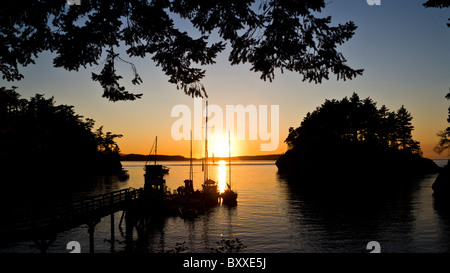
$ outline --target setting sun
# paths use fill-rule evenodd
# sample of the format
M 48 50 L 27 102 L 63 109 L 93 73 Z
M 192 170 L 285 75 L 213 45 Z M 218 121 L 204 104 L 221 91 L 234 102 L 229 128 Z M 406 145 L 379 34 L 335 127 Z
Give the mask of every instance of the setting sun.
M 231 152 L 231 156 L 238 156 L 239 153 L 237 153 L 238 149 L 238 145 L 234 143 L 233 138 L 232 136 L 230 141 L 227 135 L 227 137 L 221 134 L 216 134 L 212 133 L 210 137 L 208 143 L 209 141 L 209 148 L 210 154 L 214 154 L 215 157 L 228 157 L 230 153 Z M 231 147 L 229 147 L 230 144 Z M 231 151 L 229 149 L 231 148 Z
M 251 145 L 259 145 L 259 142 L 252 143 L 251 141 L 234 141 L 232 137 L 230 145 L 228 139 L 224 137 L 222 138 L 213 138 L 208 141 L 209 145 L 209 156 L 212 156 L 213 153 L 215 157 L 222 158 L 230 156 L 232 157 L 241 156 L 244 154 L 257 154 L 256 152 L 248 151 L 248 149 L 253 150 L 258 150 Z M 244 142 L 244 144 L 240 143 Z
M 214 143 L 213 144 L 212 154 L 213 152 L 216 157 L 226 157 L 229 155 L 228 146 L 228 142 L 223 141 L 219 141 Z

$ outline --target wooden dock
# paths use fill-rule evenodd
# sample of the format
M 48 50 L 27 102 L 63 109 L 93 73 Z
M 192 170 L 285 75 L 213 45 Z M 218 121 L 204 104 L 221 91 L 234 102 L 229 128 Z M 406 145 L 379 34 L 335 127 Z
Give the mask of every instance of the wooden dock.
M 127 210 L 140 196 L 142 189 L 128 188 L 96 196 L 89 197 L 73 201 L 73 202 L 50 206 L 46 208 L 29 208 L 29 211 L 20 216 L 20 220 L 8 221 L 0 225 L 0 238 L 3 242 L 25 240 L 33 240 L 43 253 L 54 240 L 59 232 L 71 229 L 79 226 L 85 224 L 87 225 L 90 238 L 90 252 L 93 252 L 93 234 L 95 225 L 104 217 L 110 215 L 111 217 L 111 237 L 114 238 L 114 212 Z

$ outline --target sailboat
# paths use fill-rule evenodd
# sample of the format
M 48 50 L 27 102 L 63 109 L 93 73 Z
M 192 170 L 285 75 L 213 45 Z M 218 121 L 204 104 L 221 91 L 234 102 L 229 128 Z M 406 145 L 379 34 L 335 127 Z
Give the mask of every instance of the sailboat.
M 156 163 L 157 153 L 157 136 L 156 138 L 149 155 L 149 159 L 152 152 L 154 146 L 155 150 L 154 164 L 148 164 L 149 160 L 148 159 L 144 167 L 145 173 L 144 175 L 145 179 L 144 189 L 150 189 L 148 188 L 158 189 L 162 191 L 165 191 L 165 181 L 163 178 L 164 175 L 168 173 L 168 168 L 165 166 Z
M 196 217 L 199 213 L 197 209 L 197 200 L 193 197 L 194 193 L 193 184 L 193 175 L 192 152 L 192 130 L 190 133 L 191 138 L 190 143 L 190 162 L 189 179 L 184 180 L 184 185 L 185 183 L 183 195 L 188 198 L 184 199 L 184 203 L 183 201 L 178 207 L 179 215 L 183 218 L 188 219 L 192 219 Z
M 129 176 L 128 170 L 127 170 L 123 168 L 119 171 L 117 176 L 119 181 L 124 181 L 128 180 L 130 175 Z
M 225 191 L 222 194 L 221 192 L 221 197 L 224 204 L 229 205 L 235 205 L 237 202 L 237 196 L 238 196 L 237 192 L 233 191 L 231 188 L 231 158 L 230 139 L 230 131 L 229 134 L 229 162 L 228 166 L 229 170 L 229 183 L 227 183 L 227 187 Z
M 207 138 L 208 126 L 208 101 L 206 101 L 206 119 L 205 128 L 206 126 L 205 135 L 205 159 L 204 178 L 204 182 L 202 185 L 202 193 L 204 198 L 207 203 L 218 203 L 219 194 L 218 190 L 218 186 L 217 182 L 211 179 L 209 179 L 208 172 L 208 142 Z
M 192 130 L 190 133 L 191 140 L 190 141 L 190 166 L 189 175 L 189 179 L 184 180 L 185 188 L 184 187 L 184 192 L 186 195 L 190 195 L 194 193 L 193 182 L 193 173 L 192 154 Z
M 147 166 L 149 161 L 151 154 L 152 156 L 153 146 L 154 148 L 154 163 L 155 167 L 157 165 L 161 166 L 161 171 L 163 175 L 169 173 L 169 168 L 166 166 L 157 164 L 157 137 L 156 135 L 155 141 L 153 145 L 149 154 L 149 157 L 146 163 Z

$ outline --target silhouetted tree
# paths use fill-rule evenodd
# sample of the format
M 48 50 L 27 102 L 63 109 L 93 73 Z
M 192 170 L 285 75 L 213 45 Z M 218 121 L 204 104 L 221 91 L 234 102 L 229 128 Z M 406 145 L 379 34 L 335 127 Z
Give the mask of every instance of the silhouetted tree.
M 313 179 L 304 179 L 308 181 L 321 180 L 316 184 L 320 187 L 321 183 L 340 185 L 337 181 L 345 181 L 353 185 L 357 185 L 368 180 L 380 182 L 387 177 L 395 179 L 402 178 L 415 177 L 425 174 L 439 171 L 439 167 L 430 159 L 423 158 L 420 143 L 412 138 L 412 132 L 414 128 L 412 124 L 412 116 L 403 105 L 397 111 L 391 111 L 385 106 L 377 107 L 375 102 L 370 98 L 362 99 L 355 93 L 349 98 L 327 100 L 312 112 L 308 112 L 297 128 L 289 127 L 289 133 L 285 141 L 288 146 L 288 151 L 279 157 L 276 163 L 279 173 L 298 175 L 313 175 Z
M 134 76 L 132 84 L 140 84 L 142 80 L 133 64 L 123 59 L 117 52 L 118 46 L 125 46 L 128 57 L 149 57 L 169 76 L 169 81 L 191 96 L 207 96 L 201 80 L 205 77 L 205 69 L 197 67 L 213 64 L 218 53 L 224 50 L 227 42 L 231 48 L 229 60 L 232 64 L 250 63 L 252 71 L 260 73 L 262 79 L 272 81 L 276 69 L 293 71 L 302 75 L 304 81 L 319 83 L 332 73 L 339 79 L 351 79 L 363 73 L 361 69 L 354 70 L 348 66 L 345 57 L 335 49 L 351 38 L 357 28 L 353 22 L 331 26 L 331 17 L 320 18 L 316 15 L 325 7 L 325 1 L 299 0 L 262 0 L 258 8 L 256 0 L 231 0 L 209 1 L 187 0 L 172 1 L 160 0 L 109 0 L 82 0 L 80 5 L 67 5 L 66 1 L 35 1 L 17 0 L 3 2 L 0 11 L 0 70 L 7 81 L 23 79 L 18 67 L 34 63 L 39 53 L 49 51 L 56 54 L 52 64 L 70 71 L 93 65 L 103 65 L 99 74 L 92 73 L 92 79 L 100 83 L 104 91 L 103 96 L 112 101 L 137 99 L 143 95 L 130 93 L 118 82 L 122 77 L 116 72 L 116 62 L 121 61 L 131 65 Z M 192 23 L 193 29 L 198 31 L 198 35 L 181 31 L 175 23 L 177 17 Z M 208 37 L 214 32 L 218 32 L 219 40 L 213 41 Z
M 450 7 L 450 0 L 428 0 L 427 2 L 422 5 L 426 7 L 427 8 L 446 8 Z M 450 23 L 447 23 L 447 26 L 450 27 Z M 450 21 L 450 17 L 448 20 Z
M 405 107 L 402 105 L 400 109 L 397 110 L 395 114 L 396 115 L 396 119 L 395 127 L 393 131 L 395 133 L 395 137 L 397 140 L 396 146 L 397 145 L 403 149 L 407 149 L 410 145 L 412 140 L 412 131 L 414 127 L 411 125 L 412 118 L 411 114 L 407 111 Z
M 394 116 L 385 105 L 382 105 L 378 111 L 378 127 L 377 125 L 378 130 L 377 134 L 379 143 L 384 146 L 389 146 L 389 143 L 391 139 L 391 134 L 390 134 L 395 118 Z
M 439 154 L 450 148 L 450 127 L 447 127 L 446 130 L 441 131 L 437 133 L 437 135 L 440 139 L 438 144 L 434 147 L 434 151 Z M 423 4 L 425 7 L 430 8 L 430 7 L 435 8 L 446 8 L 450 7 L 450 0 L 428 0 L 427 2 Z M 449 106 L 448 112 L 449 114 L 447 120 L 450 124 L 450 108 Z M 450 99 L 450 92 L 446 94 L 446 99 Z M 450 23 L 447 23 L 447 26 L 450 27 Z M 448 20 L 450 21 L 450 17 Z
M 437 133 L 437 135 L 440 139 L 438 144 L 434 147 L 434 151 L 439 154 L 449 149 L 450 147 L 450 127 L 447 127 L 446 129 Z M 448 115 L 447 122 L 450 123 L 450 106 L 448 109 Z M 450 91 L 445 97 L 446 99 L 450 99 Z
M 73 106 L 63 105 L 56 105 L 53 97 L 46 99 L 42 94 L 37 94 L 28 100 L 20 98 L 20 94 L 16 92 L 14 88 L 8 89 L 3 86 L 0 90 L 0 167 L 4 173 L 25 167 L 29 171 L 45 172 L 50 167 L 52 172 L 61 170 L 61 172 L 70 171 L 83 167 L 83 171 L 115 171 L 120 163 L 119 154 L 119 148 L 114 139 L 123 136 L 109 132 L 103 133 L 103 126 L 93 132 L 94 120 L 86 119 L 75 113 Z M 40 173 L 33 173 L 36 177 Z
M 383 105 L 379 110 L 376 105 L 369 97 L 363 100 L 354 92 L 350 99 L 346 97 L 340 101 L 334 99 L 326 101 L 312 113 L 308 113 L 301 123 L 300 128 L 289 128 L 289 134 L 285 141 L 289 148 L 318 146 L 321 147 L 326 146 L 330 147 L 347 143 L 355 143 L 357 142 L 405 150 L 407 150 L 413 153 L 421 154 L 419 143 L 412 139 L 412 131 L 414 127 L 411 122 L 413 118 L 403 105 L 397 111 L 391 112 Z
M 448 0 L 428 0 L 427 2 L 423 4 L 426 7 L 445 8 L 450 7 L 450 1 Z
M 115 141 L 113 140 L 116 138 L 120 138 L 124 135 L 118 134 L 112 134 L 111 132 L 103 133 L 103 126 L 100 127 L 100 128 L 96 130 L 95 135 L 95 137 L 97 144 L 98 151 L 108 154 L 114 153 L 118 153 L 120 151 L 119 147 Z

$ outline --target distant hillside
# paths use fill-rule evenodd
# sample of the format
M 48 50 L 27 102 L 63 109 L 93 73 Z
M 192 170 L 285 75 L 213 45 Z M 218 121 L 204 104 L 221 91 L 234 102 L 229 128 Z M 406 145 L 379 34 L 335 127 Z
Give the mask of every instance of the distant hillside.
M 154 155 L 150 155 L 132 154 L 128 154 L 126 155 L 121 155 L 121 161 L 152 161 L 156 160 Z M 184 161 L 189 159 L 179 155 L 169 156 L 171 155 L 158 155 L 157 158 L 158 161 Z
M 272 155 L 267 155 L 249 156 L 244 156 L 232 157 L 232 159 L 239 160 L 278 160 L 278 158 L 282 155 L 280 154 L 274 154 Z M 229 159 L 227 158 L 222 158 L 225 159 Z
M 125 155 L 121 155 L 121 161 L 152 161 L 156 160 L 154 155 L 147 156 L 149 155 L 131 154 L 127 154 Z M 232 160 L 277 160 L 280 156 L 280 154 L 274 154 L 272 155 L 267 155 L 249 156 L 245 156 L 231 157 Z M 179 155 L 158 155 L 157 158 L 158 161 L 185 161 L 190 159 Z M 228 160 L 228 157 L 216 157 L 215 160 Z M 194 158 L 194 160 L 198 160 L 200 159 Z

